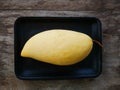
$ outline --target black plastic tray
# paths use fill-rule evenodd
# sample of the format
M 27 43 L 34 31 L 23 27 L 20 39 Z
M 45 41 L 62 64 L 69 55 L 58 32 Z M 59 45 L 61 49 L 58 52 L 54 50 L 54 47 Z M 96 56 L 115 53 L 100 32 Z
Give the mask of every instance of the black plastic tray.
M 88 34 L 93 39 L 98 41 L 102 43 L 102 36 L 101 25 L 100 21 L 96 18 L 92 17 L 21 17 L 17 19 L 14 26 L 14 42 L 15 46 L 14 48 L 15 54 L 14 52 L 15 58 L 15 72 L 16 76 L 20 79 L 33 79 L 31 80 L 40 79 L 70 79 L 85 78 L 96 77 L 101 74 L 102 60 L 102 48 L 98 45 L 94 43 L 94 45 L 92 51 L 86 59 L 81 62 L 74 65 L 66 66 L 61 66 L 53 65 L 46 63 L 34 60 L 30 58 L 25 58 L 20 56 L 21 51 L 24 45 L 29 38 L 38 33 L 45 30 L 54 29 L 67 29 L 85 33 L 86 34 Z

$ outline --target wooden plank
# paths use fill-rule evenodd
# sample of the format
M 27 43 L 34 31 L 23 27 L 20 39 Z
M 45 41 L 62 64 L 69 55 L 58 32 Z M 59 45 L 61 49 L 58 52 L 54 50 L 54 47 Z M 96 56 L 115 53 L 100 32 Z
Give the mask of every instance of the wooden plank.
M 103 11 L 107 9 L 112 9 L 116 10 L 115 9 L 119 10 L 120 6 L 120 1 L 118 0 L 93 0 L 95 1 L 91 0 L 28 0 L 30 1 L 26 0 L 0 0 L 0 9 L 15 9 L 19 10 L 28 9 L 26 10 L 31 9 L 46 10 L 76 10 L 78 11 L 83 10 L 81 11 L 85 10 L 90 11 L 90 10 L 94 11 L 99 10 Z
M 19 10 L 23 9 L 21 10 L 26 9 L 31 9 L 46 10 L 75 10 L 80 11 L 80 10 L 84 11 L 85 10 L 90 11 L 90 10 L 94 11 L 99 10 L 112 9 L 120 7 L 120 3 L 119 2 L 118 4 L 119 0 L 93 0 L 95 1 L 91 0 L 0 0 L 0 9 L 15 9 Z

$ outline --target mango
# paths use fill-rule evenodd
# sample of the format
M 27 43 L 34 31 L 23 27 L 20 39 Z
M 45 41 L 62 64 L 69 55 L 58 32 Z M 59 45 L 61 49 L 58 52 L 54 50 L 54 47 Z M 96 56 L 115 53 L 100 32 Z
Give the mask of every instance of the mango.
M 70 30 L 56 29 L 51 29 L 53 30 L 49 30 L 41 32 L 31 37 L 25 44 L 21 52 L 21 56 L 24 57 L 28 57 L 33 59 L 36 60 L 52 64 L 57 65 L 70 65 L 75 64 L 83 60 L 89 55 L 91 51 L 93 46 L 93 42 L 89 35 L 83 33 Z

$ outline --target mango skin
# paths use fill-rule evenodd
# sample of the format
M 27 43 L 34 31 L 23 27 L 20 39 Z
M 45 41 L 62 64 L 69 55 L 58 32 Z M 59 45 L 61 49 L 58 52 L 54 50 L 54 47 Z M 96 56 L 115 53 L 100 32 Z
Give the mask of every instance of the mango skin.
M 23 57 L 27 57 L 32 58 L 36 60 L 52 64 L 57 65 L 70 65 L 75 64 L 83 60 L 88 56 L 92 49 L 93 45 L 92 39 L 87 35 L 83 33 L 78 32 L 69 30 L 53 29 L 54 30 L 50 30 L 42 32 L 39 33 L 30 38 L 25 44 L 22 50 L 21 55 Z

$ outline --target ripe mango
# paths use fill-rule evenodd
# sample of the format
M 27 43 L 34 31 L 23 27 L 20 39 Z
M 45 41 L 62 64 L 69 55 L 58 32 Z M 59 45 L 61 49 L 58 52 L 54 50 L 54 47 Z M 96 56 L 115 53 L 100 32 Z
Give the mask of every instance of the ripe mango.
M 27 57 L 32 58 L 36 60 L 52 64 L 57 65 L 71 65 L 77 63 L 81 61 L 87 57 L 91 51 L 93 46 L 93 42 L 91 38 L 87 35 L 83 33 L 78 32 L 70 30 L 54 29 L 53 30 L 49 30 L 41 32 L 31 37 L 25 44 L 22 50 L 21 55 L 23 57 Z

